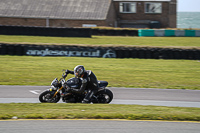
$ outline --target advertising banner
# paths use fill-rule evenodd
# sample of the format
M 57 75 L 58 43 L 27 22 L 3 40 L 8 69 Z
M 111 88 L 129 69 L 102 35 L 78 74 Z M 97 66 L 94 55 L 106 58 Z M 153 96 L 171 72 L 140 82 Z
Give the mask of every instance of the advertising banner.
M 68 48 L 62 47 L 58 48 L 54 47 L 55 48 L 49 47 L 27 47 L 25 53 L 26 55 L 33 56 L 58 56 L 75 57 L 95 57 L 112 58 L 116 58 L 116 54 L 114 50 L 108 49 L 89 48 L 85 47 L 86 48 L 81 47 L 73 48 Z
M 153 59 L 180 59 L 199 60 L 200 58 L 200 50 L 192 48 L 192 49 L 171 48 L 167 48 L 143 47 L 102 47 L 89 46 L 91 47 L 84 46 L 70 45 L 71 46 L 61 45 L 45 45 L 17 44 L 4 44 L 0 43 L 0 55 L 16 55 L 20 56 L 24 55 L 29 56 L 44 56 L 44 57 L 48 56 L 65 57 L 87 57 L 108 58 L 132 58 Z

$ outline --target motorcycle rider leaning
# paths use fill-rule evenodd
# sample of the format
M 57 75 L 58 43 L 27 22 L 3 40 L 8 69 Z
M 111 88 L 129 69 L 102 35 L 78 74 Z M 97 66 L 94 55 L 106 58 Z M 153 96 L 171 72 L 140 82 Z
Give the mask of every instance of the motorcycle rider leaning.
M 87 88 L 87 93 L 85 97 L 82 102 L 83 103 L 89 103 L 91 98 L 98 90 L 98 88 L 99 88 L 97 79 L 94 73 L 90 70 L 85 70 L 84 66 L 80 65 L 79 65 L 74 68 L 74 71 L 66 70 L 66 75 L 69 74 L 74 74 L 76 78 L 80 78 L 82 83 L 80 89 L 71 88 L 67 86 L 65 86 L 66 91 L 68 92 L 79 93 L 83 93 Z

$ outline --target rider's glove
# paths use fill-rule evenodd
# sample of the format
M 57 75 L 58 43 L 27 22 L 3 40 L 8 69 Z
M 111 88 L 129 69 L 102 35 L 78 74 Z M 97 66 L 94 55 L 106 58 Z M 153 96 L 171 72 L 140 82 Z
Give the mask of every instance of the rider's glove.
M 68 69 L 64 72 L 67 74 L 71 73 L 70 72 Z
M 65 73 L 63 73 L 62 77 L 65 79 L 70 72 L 69 70 L 66 70 Z
M 62 77 L 65 79 L 67 76 L 67 74 L 63 74 Z

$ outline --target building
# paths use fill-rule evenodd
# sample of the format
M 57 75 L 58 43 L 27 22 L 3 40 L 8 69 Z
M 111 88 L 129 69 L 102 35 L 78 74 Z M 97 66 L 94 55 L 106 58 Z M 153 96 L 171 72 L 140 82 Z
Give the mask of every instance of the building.
M 0 25 L 31 26 L 61 27 L 98 27 L 102 26 L 107 27 L 131 27 L 144 28 L 148 27 L 153 28 L 153 27 L 162 28 L 176 28 L 176 0 L 4 0 L 0 2 Z
M 160 27 L 165 28 L 175 28 L 177 19 L 176 18 L 176 0 L 113 0 L 117 17 L 117 22 L 119 27 L 142 27 L 144 28 L 152 25 L 157 23 L 160 24 Z

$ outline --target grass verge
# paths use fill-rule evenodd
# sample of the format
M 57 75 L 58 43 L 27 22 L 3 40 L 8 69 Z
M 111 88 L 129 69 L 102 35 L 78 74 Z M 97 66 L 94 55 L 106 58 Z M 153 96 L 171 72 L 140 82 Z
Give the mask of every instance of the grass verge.
M 99 80 L 104 80 L 109 82 L 109 86 L 114 87 L 121 87 L 144 88 L 157 88 L 180 89 L 193 89 L 200 90 L 200 62 L 195 60 L 165 60 L 143 59 L 119 59 L 97 58 L 92 58 L 70 57 L 43 57 L 21 56 L 0 56 L 0 85 L 49 85 L 53 79 L 57 77 L 61 77 L 62 73 L 62 69 L 67 69 L 72 70 L 75 66 L 80 64 L 84 65 L 87 70 L 92 70 L 96 75 Z M 75 76 L 73 75 L 69 75 L 68 78 Z
M 130 105 L 121 105 L 105 104 L 107 105 L 101 104 L 69 104 L 61 103 L 55 104 L 49 103 L 51 104 L 33 103 L 22 103 L 18 104 L 14 103 L 11 103 L 7 104 L 0 104 L 0 119 L 11 119 L 15 116 L 19 119 L 117 119 L 140 120 L 164 120 L 177 121 L 175 120 L 182 121 L 200 121 L 200 108 L 173 107 L 152 106 Z
M 13 43 L 17 44 L 21 43 L 26 44 L 54 44 L 61 45 L 59 44 L 65 45 L 74 44 L 91 45 L 110 46 L 145 46 L 164 47 L 179 47 L 183 48 L 200 47 L 200 38 L 198 37 L 133 37 L 127 36 L 129 37 L 119 36 L 92 36 L 92 38 L 88 38 L 68 37 L 52 37 L 32 36 L 18 36 L 4 35 L 0 35 L 0 43 Z

